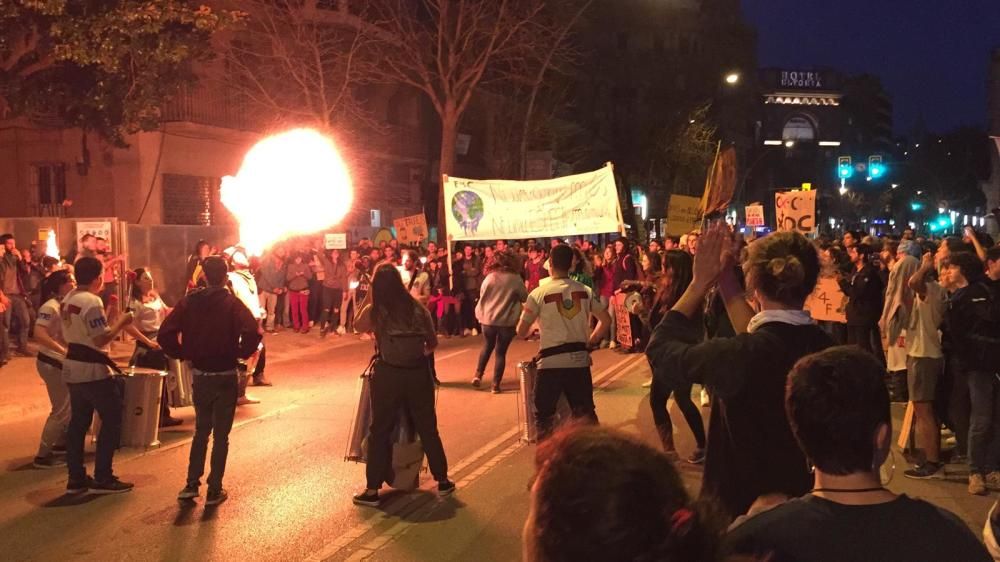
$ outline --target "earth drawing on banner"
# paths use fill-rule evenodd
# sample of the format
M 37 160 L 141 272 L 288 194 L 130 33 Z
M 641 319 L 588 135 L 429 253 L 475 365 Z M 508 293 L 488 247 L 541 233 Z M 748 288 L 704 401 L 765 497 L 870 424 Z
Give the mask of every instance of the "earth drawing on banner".
M 484 203 L 479 195 L 471 191 L 458 191 L 453 198 L 451 209 L 454 217 L 462 228 L 465 235 L 474 234 L 477 232 L 479 224 L 484 215 Z

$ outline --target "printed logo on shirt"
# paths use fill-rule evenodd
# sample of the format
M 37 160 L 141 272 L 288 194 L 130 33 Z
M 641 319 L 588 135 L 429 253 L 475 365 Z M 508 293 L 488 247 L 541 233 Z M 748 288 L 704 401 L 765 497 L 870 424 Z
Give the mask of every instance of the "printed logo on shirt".
M 43 310 L 39 310 L 38 314 L 38 318 L 42 320 L 46 320 L 47 321 L 52 319 L 52 314 L 44 311 Z
M 562 299 L 562 295 L 558 293 L 547 294 L 544 299 L 544 303 L 554 303 L 563 317 L 570 320 L 576 317 L 582 309 L 581 302 L 588 298 L 587 292 L 583 291 L 571 292 L 571 299 Z
M 107 321 L 103 316 L 102 317 L 96 318 L 89 321 L 90 328 L 94 329 L 108 326 L 107 325 Z

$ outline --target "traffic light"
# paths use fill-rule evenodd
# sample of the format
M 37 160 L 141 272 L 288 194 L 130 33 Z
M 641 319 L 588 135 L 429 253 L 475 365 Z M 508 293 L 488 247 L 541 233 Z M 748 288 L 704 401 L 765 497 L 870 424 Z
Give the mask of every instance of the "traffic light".
M 884 176 L 886 172 L 886 168 L 880 155 L 874 155 L 869 157 L 868 169 L 869 175 L 872 179 L 878 179 Z
M 849 179 L 853 174 L 852 160 L 850 156 L 842 156 L 838 158 L 838 177 L 843 180 Z

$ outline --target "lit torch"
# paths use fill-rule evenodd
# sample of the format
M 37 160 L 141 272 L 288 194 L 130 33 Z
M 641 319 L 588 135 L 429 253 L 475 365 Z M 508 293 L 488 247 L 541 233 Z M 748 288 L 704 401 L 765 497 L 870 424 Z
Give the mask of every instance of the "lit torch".
M 276 243 L 295 236 L 311 234 L 325 230 L 339 223 L 351 208 L 353 193 L 350 175 L 332 139 L 312 129 L 296 129 L 265 138 L 248 151 L 237 175 L 223 177 L 221 189 L 221 200 L 239 221 L 240 243 L 250 255 L 259 255 Z
M 57 260 L 60 260 L 60 256 L 55 231 L 50 229 L 46 237 L 46 249 L 45 254 Z

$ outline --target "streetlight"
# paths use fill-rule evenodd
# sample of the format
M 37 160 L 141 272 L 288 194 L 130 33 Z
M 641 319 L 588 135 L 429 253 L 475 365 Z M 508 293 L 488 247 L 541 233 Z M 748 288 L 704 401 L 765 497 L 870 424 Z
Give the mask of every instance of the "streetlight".
M 740 79 L 740 74 L 736 72 L 732 72 L 725 76 L 725 82 L 730 85 L 735 85 L 739 83 Z
M 786 140 L 784 144 L 785 147 L 791 149 L 789 148 L 793 148 L 795 145 L 795 141 L 793 140 Z

